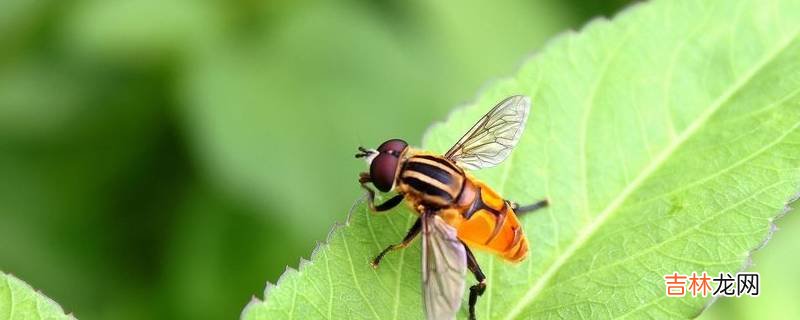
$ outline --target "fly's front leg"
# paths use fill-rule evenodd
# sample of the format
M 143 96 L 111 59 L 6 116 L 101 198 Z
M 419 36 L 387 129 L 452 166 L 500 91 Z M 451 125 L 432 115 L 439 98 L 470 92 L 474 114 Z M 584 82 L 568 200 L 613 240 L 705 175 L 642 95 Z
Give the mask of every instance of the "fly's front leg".
M 467 254 L 467 266 L 469 270 L 473 273 L 478 283 L 470 287 L 469 304 L 469 320 L 476 320 L 475 313 L 475 307 L 478 297 L 484 293 L 486 289 L 486 278 L 482 271 L 469 247 L 462 243 L 464 247 Z
M 372 182 L 370 175 L 366 172 L 361 172 L 359 175 L 359 183 L 364 184 Z
M 520 216 L 537 210 L 548 206 L 549 204 L 548 199 L 544 199 L 535 203 L 525 206 L 521 206 L 517 203 L 513 202 L 511 204 L 512 208 L 517 215 Z
M 403 194 L 398 194 L 381 204 L 375 205 L 374 199 L 375 197 L 375 191 L 365 184 L 370 182 L 371 180 L 368 173 L 362 172 L 359 177 L 359 181 L 363 189 L 367 191 L 368 195 L 367 201 L 370 209 L 374 212 L 380 212 L 389 210 L 393 208 L 399 204 L 403 200 L 404 196 Z
M 377 268 L 382 258 L 389 252 L 404 248 L 408 246 L 416 237 L 420 233 L 421 229 L 421 218 L 418 218 L 414 224 L 409 230 L 404 238 L 401 243 L 390 245 L 376 256 L 371 263 L 372 268 Z

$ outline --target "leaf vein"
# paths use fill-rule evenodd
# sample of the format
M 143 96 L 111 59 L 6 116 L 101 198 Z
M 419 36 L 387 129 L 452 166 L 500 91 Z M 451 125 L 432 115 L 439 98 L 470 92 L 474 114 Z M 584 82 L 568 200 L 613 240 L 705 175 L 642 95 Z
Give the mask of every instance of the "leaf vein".
M 343 242 L 347 256 L 352 277 L 357 290 L 359 294 L 372 313 L 376 319 L 380 319 L 375 309 L 372 305 L 370 300 L 366 296 L 356 275 L 355 266 L 346 236 L 343 236 Z
M 716 99 L 712 103 L 692 124 L 687 127 L 674 143 L 670 144 L 654 161 L 649 163 L 635 179 L 615 198 L 611 202 L 591 223 L 580 232 L 566 251 L 557 258 L 537 281 L 515 305 L 505 319 L 513 319 L 522 312 L 524 307 L 536 299 L 544 287 L 552 278 L 560 267 L 573 256 L 579 247 L 583 246 L 592 235 L 600 228 L 613 212 L 617 210 L 638 187 L 666 161 L 668 157 L 699 130 L 721 107 L 727 103 L 734 94 L 738 92 L 754 78 L 756 74 L 784 51 L 796 40 L 799 33 L 796 31 L 774 49 L 768 53 L 741 77 L 736 80 L 732 86 Z

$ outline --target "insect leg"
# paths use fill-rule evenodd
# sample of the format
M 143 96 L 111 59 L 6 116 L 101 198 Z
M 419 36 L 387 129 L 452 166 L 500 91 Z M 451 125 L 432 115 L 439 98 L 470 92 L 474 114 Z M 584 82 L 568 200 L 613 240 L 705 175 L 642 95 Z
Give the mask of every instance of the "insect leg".
M 544 199 L 532 204 L 524 206 L 521 206 L 517 203 L 512 203 L 512 208 L 518 216 L 535 211 L 542 208 L 549 206 L 549 201 L 546 199 Z
M 384 255 L 391 251 L 402 249 L 408 246 L 416 237 L 420 233 L 421 229 L 421 218 L 418 218 L 414 224 L 409 230 L 407 234 L 404 238 L 401 243 L 390 245 L 376 256 L 371 263 L 373 268 L 377 268 L 380 262 Z
M 389 210 L 396 206 L 403 200 L 404 196 L 403 194 L 398 194 L 381 204 L 375 205 L 374 199 L 375 197 L 375 192 L 362 181 L 361 187 L 367 191 L 368 197 L 367 201 L 371 211 L 376 212 L 380 212 Z
M 473 273 L 478 283 L 470 287 L 469 304 L 469 320 L 475 320 L 475 305 L 479 296 L 483 294 L 486 288 L 486 278 L 477 262 L 477 261 L 468 246 L 464 245 L 467 256 L 467 266 L 469 270 Z
M 376 205 L 371 201 L 369 202 L 371 210 L 375 212 L 380 212 L 389 210 L 393 208 L 399 204 L 403 199 L 405 197 L 401 194 L 398 194 L 381 204 L 377 205 Z

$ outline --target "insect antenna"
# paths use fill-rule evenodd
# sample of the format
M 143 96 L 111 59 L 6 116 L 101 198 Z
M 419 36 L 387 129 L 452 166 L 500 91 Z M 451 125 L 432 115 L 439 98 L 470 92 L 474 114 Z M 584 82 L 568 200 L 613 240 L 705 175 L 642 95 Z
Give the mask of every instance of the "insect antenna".
M 356 158 L 360 158 L 365 157 L 369 155 L 369 151 L 363 147 L 361 146 L 359 146 L 358 149 L 360 152 L 355 155 Z

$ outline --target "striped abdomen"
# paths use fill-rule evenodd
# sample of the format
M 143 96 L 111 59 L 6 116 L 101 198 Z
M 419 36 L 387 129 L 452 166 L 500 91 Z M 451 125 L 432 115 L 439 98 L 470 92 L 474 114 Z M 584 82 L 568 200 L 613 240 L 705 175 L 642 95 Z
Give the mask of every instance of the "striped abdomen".
M 412 208 L 421 205 L 433 209 L 449 224 L 457 229 L 458 238 L 470 246 L 498 254 L 508 261 L 517 262 L 525 258 L 528 251 L 528 244 L 517 218 L 509 203 L 488 186 L 471 176 L 444 158 L 431 155 L 413 155 L 407 159 L 400 173 L 398 186 L 401 192 L 407 194 Z
M 400 173 L 399 179 L 400 183 L 400 189 L 407 194 L 412 194 L 420 198 L 423 204 L 433 207 L 443 207 L 450 206 L 456 198 L 460 195 L 465 179 L 464 172 L 451 162 L 441 157 L 430 155 L 414 155 L 407 159 Z
M 463 192 L 464 193 L 459 202 L 470 203 L 463 221 L 459 221 L 457 228 L 458 237 L 470 246 L 492 252 L 501 256 L 505 259 L 512 262 L 519 262 L 526 257 L 528 250 L 528 244 L 519 221 L 509 203 L 501 197 L 493 190 L 478 180 L 471 179 L 466 185 Z M 474 194 L 471 199 L 463 199 L 470 194 Z

